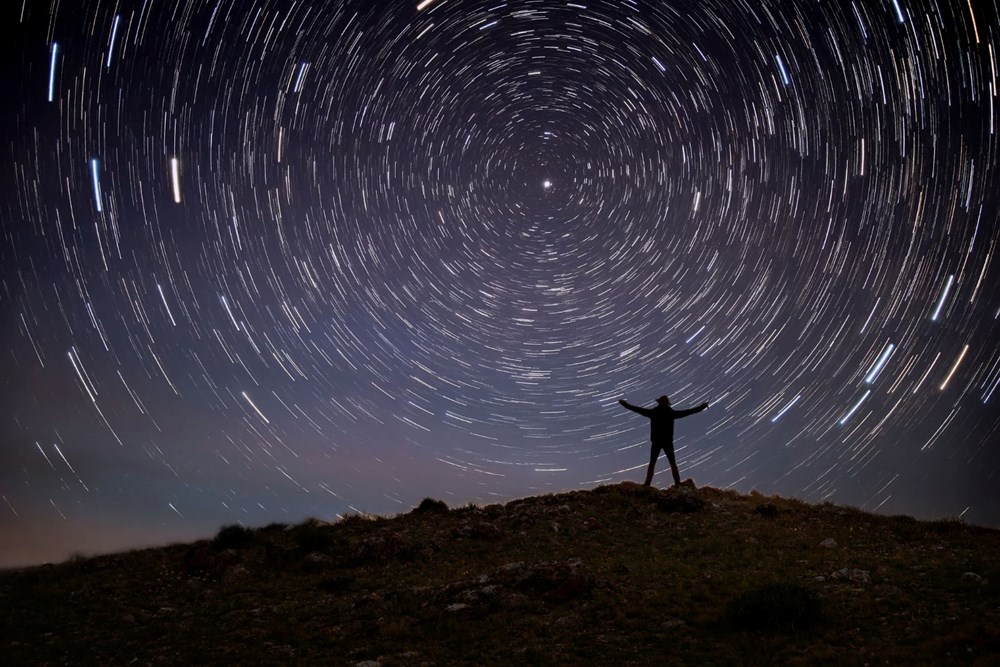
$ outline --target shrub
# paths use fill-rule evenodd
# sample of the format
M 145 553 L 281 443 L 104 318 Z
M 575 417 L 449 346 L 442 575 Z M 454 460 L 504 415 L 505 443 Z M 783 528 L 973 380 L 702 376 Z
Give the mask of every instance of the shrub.
M 729 601 L 726 611 L 727 619 L 736 626 L 745 629 L 783 629 L 800 630 L 813 626 L 821 619 L 821 605 L 818 596 L 811 590 L 799 584 L 790 582 L 784 583 L 770 583 L 743 593 Z
M 444 501 L 438 500 L 429 497 L 425 497 L 413 511 L 415 513 L 446 513 L 450 510 Z
M 769 502 L 764 503 L 756 506 L 754 511 L 761 516 L 770 518 L 778 515 L 780 512 L 779 508 L 775 505 Z
M 332 577 L 321 580 L 318 584 L 318 588 L 322 591 L 329 594 L 337 594 L 342 593 L 350 589 L 353 585 L 355 580 L 353 576 L 347 575 Z
M 273 522 L 268 524 L 261 529 L 259 529 L 263 532 L 282 532 L 289 528 L 287 524 L 280 522 Z
M 316 520 L 309 520 L 292 528 L 290 532 L 293 540 L 302 553 L 310 553 L 314 552 L 329 553 L 336 550 L 342 541 L 338 531 L 332 526 Z
M 213 540 L 214 546 L 219 549 L 240 549 L 248 547 L 253 541 L 254 537 L 253 532 L 246 527 L 234 524 L 221 528 Z

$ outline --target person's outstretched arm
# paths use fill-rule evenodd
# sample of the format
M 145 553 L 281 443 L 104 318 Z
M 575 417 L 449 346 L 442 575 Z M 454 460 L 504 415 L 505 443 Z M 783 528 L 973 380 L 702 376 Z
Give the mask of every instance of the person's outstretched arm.
M 632 405 L 623 399 L 619 399 L 619 404 L 628 409 L 635 412 L 648 417 L 652 411 L 649 409 Z
M 676 419 L 700 412 L 704 410 L 710 406 L 707 402 L 703 402 L 703 403 L 696 407 L 684 410 L 674 411 L 673 417 Z

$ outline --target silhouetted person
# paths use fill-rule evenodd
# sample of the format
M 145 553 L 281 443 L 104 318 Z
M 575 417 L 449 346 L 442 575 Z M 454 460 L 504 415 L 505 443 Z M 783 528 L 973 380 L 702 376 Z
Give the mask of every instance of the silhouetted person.
M 674 420 L 702 411 L 708 407 L 708 403 L 704 402 L 697 407 L 685 410 L 675 410 L 671 408 L 669 397 L 664 395 L 657 399 L 657 406 L 653 408 L 648 408 L 633 406 L 623 399 L 618 401 L 621 405 L 650 419 L 651 454 L 644 486 L 651 485 L 656 463 L 661 449 L 665 452 L 671 467 L 675 485 L 680 485 L 681 481 L 673 447 L 673 424 Z

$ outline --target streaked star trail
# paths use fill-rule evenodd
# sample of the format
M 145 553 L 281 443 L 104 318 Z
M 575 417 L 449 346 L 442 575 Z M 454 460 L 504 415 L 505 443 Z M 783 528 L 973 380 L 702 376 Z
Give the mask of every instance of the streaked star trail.
M 616 404 L 620 397 L 646 406 L 664 392 L 682 409 L 708 400 L 711 409 L 678 423 L 676 444 L 682 474 L 702 484 L 846 503 L 872 510 L 1000 524 L 1000 325 L 996 108 L 999 25 L 996 1 L 914 0 L 832 2 L 459 0 L 360 2 L 22 0 L 5 9 L 13 37 L 5 54 L 3 186 L 0 495 L 1 565 L 212 534 L 220 525 L 405 511 L 428 495 L 458 505 L 642 479 L 649 425 Z

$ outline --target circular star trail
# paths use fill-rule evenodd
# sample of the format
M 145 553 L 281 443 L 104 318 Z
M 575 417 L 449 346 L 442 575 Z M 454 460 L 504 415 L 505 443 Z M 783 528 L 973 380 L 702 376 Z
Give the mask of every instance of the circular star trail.
M 682 409 L 708 400 L 711 409 L 678 423 L 676 442 L 682 475 L 703 484 L 845 502 L 872 510 L 998 523 L 1000 361 L 997 244 L 998 13 L 995 4 L 937 0 L 844 3 L 432 0 L 421 2 L 25 2 L 6 10 L 16 33 L 5 58 L 2 278 L 0 526 L 15 538 L 3 559 L 12 563 L 202 534 L 220 525 L 405 510 L 427 495 L 460 505 L 640 478 L 647 459 L 648 423 L 617 406 L 619 397 L 646 406 L 663 393 Z

